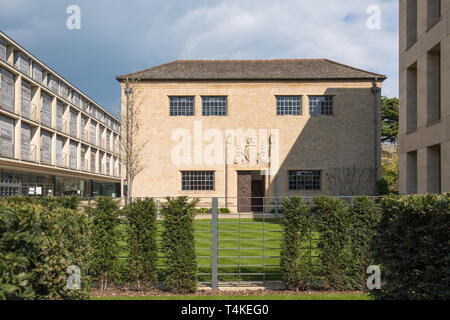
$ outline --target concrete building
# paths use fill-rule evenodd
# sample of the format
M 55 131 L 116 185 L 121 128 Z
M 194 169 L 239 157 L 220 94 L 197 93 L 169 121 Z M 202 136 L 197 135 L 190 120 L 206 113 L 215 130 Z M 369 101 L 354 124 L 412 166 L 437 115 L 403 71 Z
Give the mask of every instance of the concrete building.
M 273 202 L 270 198 L 285 196 L 352 195 L 375 195 L 376 181 L 381 178 L 380 89 L 385 76 L 357 69 L 324 59 L 312 60 L 238 60 L 176 61 L 131 74 L 117 77 L 123 92 L 127 82 L 131 81 L 134 90 L 138 90 L 143 101 L 140 107 L 142 124 L 138 139 L 149 142 L 142 151 L 147 167 L 134 179 L 134 197 L 160 197 L 185 195 L 195 197 L 218 197 L 225 200 L 227 206 L 236 207 L 240 212 L 260 211 L 263 204 L 269 207 Z
M 400 0 L 400 149 L 399 153 L 400 169 L 400 192 L 410 194 L 421 193 L 441 193 L 450 191 L 450 36 L 450 0 Z
M 46 65 L 32 55 L 4 33 L 0 33 L 0 196 L 25 195 L 69 195 L 76 194 L 87 197 L 99 195 L 120 196 L 120 181 L 119 151 L 120 125 L 117 119 Z

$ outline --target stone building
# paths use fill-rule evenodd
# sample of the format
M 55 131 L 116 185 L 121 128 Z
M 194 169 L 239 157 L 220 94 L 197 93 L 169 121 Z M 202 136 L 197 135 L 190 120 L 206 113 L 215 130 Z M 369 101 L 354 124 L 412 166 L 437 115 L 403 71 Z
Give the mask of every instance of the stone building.
M 400 0 L 400 149 L 399 153 L 400 173 L 400 192 L 410 194 L 421 193 L 441 193 L 450 191 L 450 36 L 450 0 Z
M 201 198 L 219 197 L 224 205 L 236 208 L 241 212 L 261 211 L 263 206 L 271 206 L 275 197 L 332 195 L 341 196 L 376 194 L 376 181 L 381 178 L 380 141 L 380 109 L 381 85 L 386 76 L 357 69 L 325 59 L 311 60 L 236 60 L 176 61 L 134 73 L 117 77 L 123 92 L 127 82 L 140 94 L 142 99 L 139 138 L 148 142 L 142 153 L 147 168 L 135 178 L 133 197 L 160 197 L 184 195 Z

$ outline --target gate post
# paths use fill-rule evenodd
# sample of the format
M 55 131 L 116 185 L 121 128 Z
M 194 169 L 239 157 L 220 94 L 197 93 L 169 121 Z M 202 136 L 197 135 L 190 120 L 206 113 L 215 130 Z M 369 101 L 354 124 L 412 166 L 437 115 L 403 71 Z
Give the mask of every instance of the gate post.
M 212 258 L 211 265 L 212 269 L 211 273 L 212 281 L 212 290 L 218 290 L 218 198 L 212 198 Z

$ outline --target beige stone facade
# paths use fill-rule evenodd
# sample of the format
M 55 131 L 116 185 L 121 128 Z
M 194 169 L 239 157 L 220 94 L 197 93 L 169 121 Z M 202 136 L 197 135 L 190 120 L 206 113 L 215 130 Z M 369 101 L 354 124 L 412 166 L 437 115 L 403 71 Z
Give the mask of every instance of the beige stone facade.
M 412 194 L 450 192 L 450 36 L 450 0 L 400 0 L 400 156 L 400 192 Z
M 135 87 L 145 99 L 141 106 L 142 124 L 139 137 L 150 140 L 143 153 L 147 167 L 134 181 L 133 197 L 160 197 L 184 195 L 203 198 L 218 197 L 233 203 L 240 194 L 238 183 L 239 172 L 251 171 L 252 180 L 263 180 L 264 197 L 336 195 L 375 195 L 375 173 L 378 180 L 381 176 L 380 143 L 380 120 L 376 122 L 376 136 L 374 140 L 374 107 L 380 116 L 380 93 L 373 94 L 374 80 L 366 79 L 271 81 L 246 80 L 224 81 L 220 80 L 198 81 L 156 81 L 141 81 Z M 247 159 L 236 161 L 239 154 L 239 143 L 227 144 L 227 133 L 229 129 L 255 130 L 258 134 L 255 151 L 257 162 L 253 164 Z M 214 189 L 207 191 L 187 191 L 182 189 L 182 171 L 214 171 Z M 297 170 L 315 170 L 321 173 L 320 190 L 290 190 L 288 172 Z M 170 116 L 170 99 L 174 96 L 195 97 L 195 116 Z M 202 116 L 202 97 L 227 97 L 227 114 L 223 116 Z M 281 96 L 301 96 L 301 115 L 277 115 L 277 99 Z M 188 133 L 191 152 L 191 163 L 174 163 L 173 151 L 180 142 L 177 135 L 180 129 Z M 332 115 L 310 115 L 309 100 L 311 96 L 331 96 L 333 103 Z M 237 157 L 222 163 L 208 164 L 208 147 L 219 141 L 223 152 L 218 156 L 226 160 L 230 153 Z M 261 155 L 269 151 L 274 155 L 269 162 L 262 160 Z M 245 146 L 241 150 L 249 150 L 249 134 L 244 142 Z M 267 136 L 259 136 L 259 130 L 267 131 Z M 211 135 L 218 138 L 215 142 L 211 139 Z M 270 136 L 274 139 L 271 145 Z

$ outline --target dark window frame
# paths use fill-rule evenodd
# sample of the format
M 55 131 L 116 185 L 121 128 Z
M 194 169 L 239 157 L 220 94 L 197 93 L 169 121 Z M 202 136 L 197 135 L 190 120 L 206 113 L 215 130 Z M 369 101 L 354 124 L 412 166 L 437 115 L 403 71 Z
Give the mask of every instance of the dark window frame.
M 322 170 L 288 170 L 288 187 L 289 191 L 322 191 Z
M 215 191 L 215 171 L 181 171 L 181 187 L 182 191 Z
M 301 116 L 302 114 L 302 96 L 300 95 L 291 95 L 287 96 L 276 96 L 276 110 L 277 116 Z M 299 100 L 298 101 L 298 106 L 293 104 L 297 103 L 295 100 Z M 298 107 L 298 110 L 296 110 L 297 108 Z
M 195 96 L 169 96 L 169 112 L 170 116 L 195 116 Z M 187 100 L 192 100 L 190 101 Z
M 227 116 L 228 114 L 228 97 L 226 96 L 202 96 L 202 116 Z M 209 99 L 211 100 L 209 101 L 205 101 Z M 222 100 L 224 101 L 219 101 Z
M 310 95 L 312 96 L 308 96 L 309 100 L 309 112 L 310 116 L 333 116 L 334 114 L 334 103 L 335 101 L 334 96 L 328 95 L 319 95 L 314 96 Z M 316 112 L 315 109 L 316 108 L 318 109 L 320 106 L 320 112 Z M 313 101 L 314 99 L 318 100 L 320 101 Z

